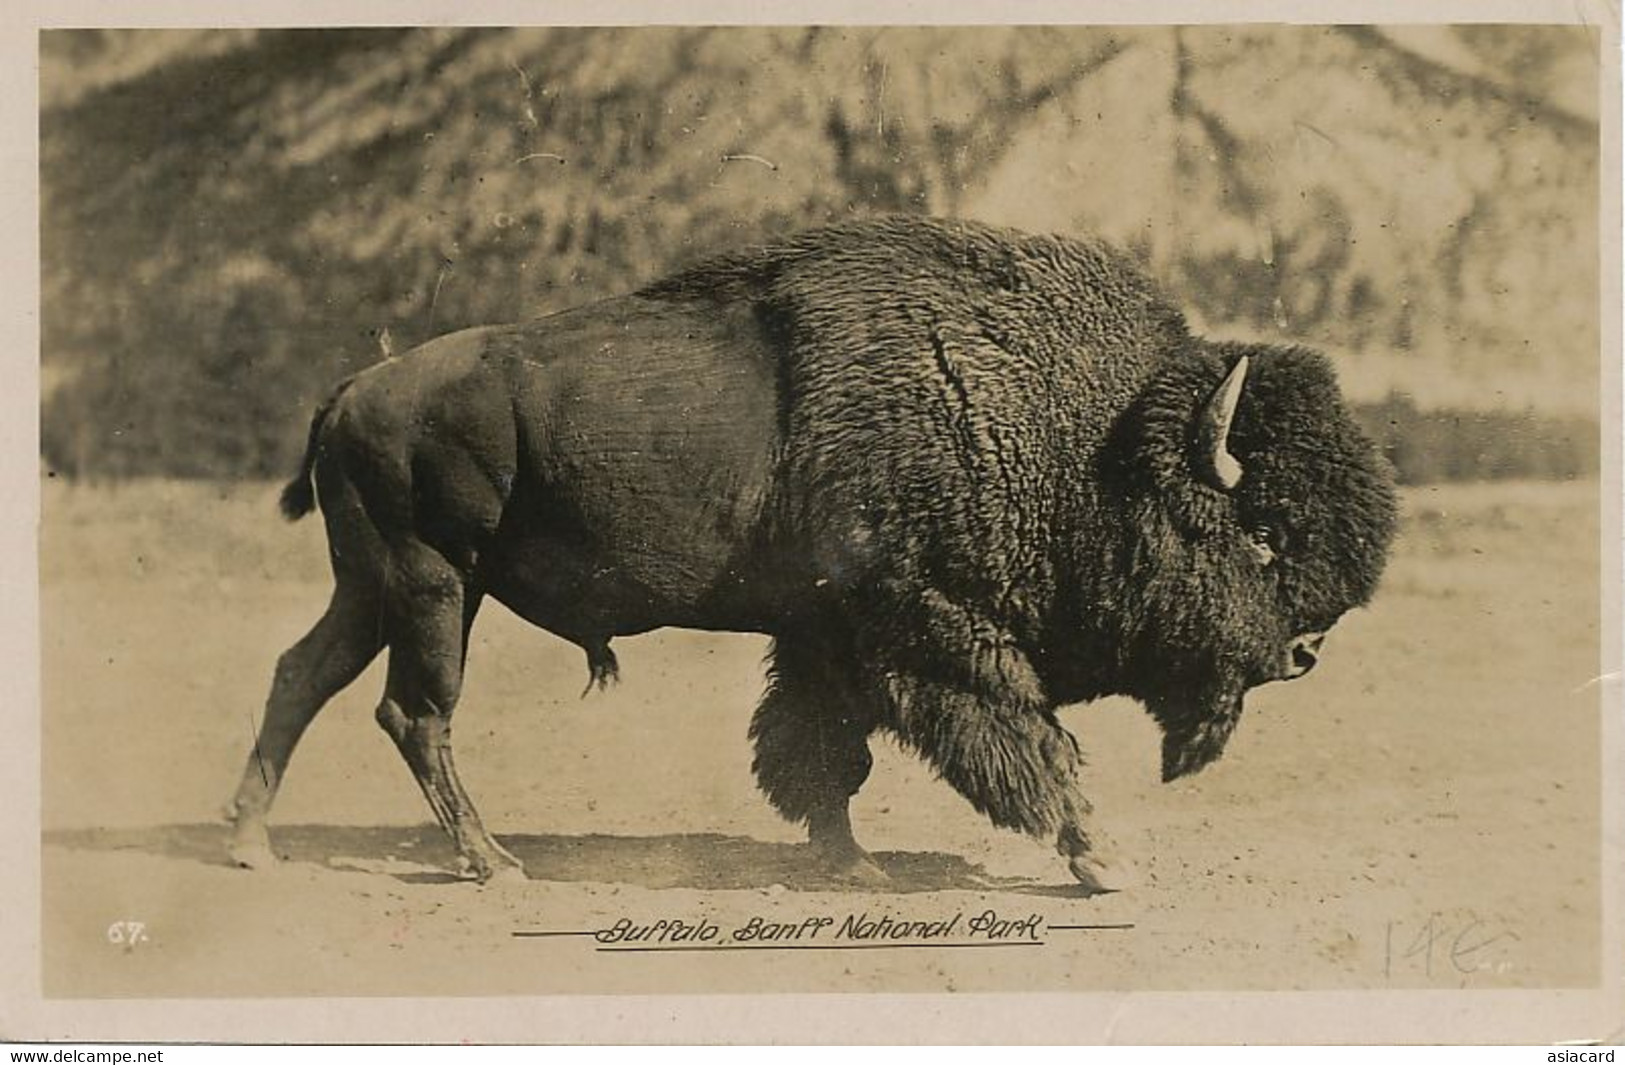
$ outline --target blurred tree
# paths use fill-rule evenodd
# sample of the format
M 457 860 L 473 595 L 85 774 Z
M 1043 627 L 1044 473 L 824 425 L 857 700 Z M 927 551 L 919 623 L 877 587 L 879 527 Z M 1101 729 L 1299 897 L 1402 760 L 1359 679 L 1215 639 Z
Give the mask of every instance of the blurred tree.
M 43 357 L 50 382 L 41 441 L 51 466 L 80 475 L 264 476 L 294 463 L 309 409 L 338 378 L 376 360 L 385 327 L 400 349 L 456 327 L 535 314 L 622 290 L 713 250 L 861 212 L 911 211 L 970 216 L 1037 229 L 1097 232 L 1140 253 L 1205 328 L 1301 339 L 1342 351 L 1351 377 L 1465 407 L 1589 403 L 1596 372 L 1596 126 L 1594 38 L 1580 30 L 1535 27 L 1375 28 L 1251 27 L 1039 27 L 56 31 L 41 35 Z

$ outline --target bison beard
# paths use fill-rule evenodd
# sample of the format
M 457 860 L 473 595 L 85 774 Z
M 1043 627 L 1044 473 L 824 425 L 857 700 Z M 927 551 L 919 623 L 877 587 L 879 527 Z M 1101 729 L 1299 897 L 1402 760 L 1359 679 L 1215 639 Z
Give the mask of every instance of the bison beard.
M 241 865 L 272 860 L 265 818 L 298 738 L 322 706 L 387 646 L 391 664 L 378 716 L 475 878 L 520 872 L 519 863 L 488 835 L 456 773 L 449 742 L 469 628 L 484 596 L 584 649 L 595 684 L 616 676 L 612 638 L 666 626 L 767 633 L 774 639 L 768 687 L 749 729 L 760 787 L 782 815 L 802 823 L 827 866 L 870 882 L 880 875 L 852 835 L 847 804 L 870 772 L 869 735 L 890 730 L 995 823 L 1053 842 L 1088 887 L 1105 884 L 1077 743 L 1055 718 L 1058 706 L 1118 692 L 1143 700 L 1163 730 L 1163 779 L 1192 774 L 1221 755 L 1251 686 L 1292 676 L 1292 652 L 1373 595 L 1395 524 L 1392 474 L 1346 415 L 1329 363 L 1302 349 L 1206 342 L 1123 255 L 1095 242 L 1026 235 L 969 223 L 903 218 L 852 222 L 701 264 L 635 293 L 540 319 L 449 334 L 344 383 L 313 418 L 303 467 L 282 497 L 290 519 L 322 505 L 336 584 L 327 613 L 279 662 L 259 739 L 230 808 Z
M 1164 731 L 1161 749 L 1161 777 L 1164 782 L 1171 782 L 1205 768 L 1221 755 L 1239 720 L 1243 705 L 1243 696 L 1240 690 L 1194 700 L 1196 712 L 1182 714 L 1158 700 L 1151 700 L 1149 709 Z

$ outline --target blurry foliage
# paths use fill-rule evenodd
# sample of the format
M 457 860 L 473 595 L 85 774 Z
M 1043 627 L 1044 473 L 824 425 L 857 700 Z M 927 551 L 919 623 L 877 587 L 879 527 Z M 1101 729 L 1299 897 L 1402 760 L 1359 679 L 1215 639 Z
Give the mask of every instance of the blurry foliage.
M 399 349 L 462 325 L 524 317 L 621 291 L 709 252 L 857 213 L 898 211 L 970 216 L 1037 230 L 1095 231 L 1139 253 L 1205 329 L 1311 342 L 1338 351 L 1347 379 L 1386 374 L 1408 394 L 1443 378 L 1455 406 L 1534 405 L 1591 397 L 1597 376 L 1596 125 L 1594 39 L 1578 30 L 1479 25 L 1421 35 L 1356 28 L 691 28 L 486 30 L 52 31 L 41 35 L 44 456 L 54 470 L 89 477 L 281 475 L 296 463 L 310 409 L 339 378 L 375 361 L 386 327 Z M 1427 455 L 1457 439 L 1415 410 L 1394 423 L 1428 435 Z M 1483 475 L 1547 459 L 1468 459 L 1450 475 Z
M 1595 477 L 1599 469 L 1600 443 L 1598 422 L 1588 417 L 1543 415 L 1532 411 L 1476 411 L 1453 408 L 1422 410 L 1407 396 L 1395 394 L 1383 402 L 1355 404 L 1354 417 L 1392 463 L 1402 484 L 1422 484 L 1474 480 L 1565 480 Z

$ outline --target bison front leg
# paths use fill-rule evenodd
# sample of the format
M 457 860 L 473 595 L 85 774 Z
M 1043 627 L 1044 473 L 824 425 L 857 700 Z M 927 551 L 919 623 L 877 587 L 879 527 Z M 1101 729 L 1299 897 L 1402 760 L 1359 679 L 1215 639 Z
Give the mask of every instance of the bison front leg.
M 984 671 L 978 693 L 944 683 L 897 675 L 890 682 L 903 726 L 902 737 L 932 763 L 941 776 L 996 825 L 1020 831 L 1042 840 L 1053 841 L 1074 875 L 1091 892 L 1116 890 L 1126 882 L 1126 869 L 1109 858 L 1098 832 L 1091 830 L 1092 807 L 1080 790 L 1081 756 L 1075 739 L 1059 724 L 1050 708 L 1027 700 L 1031 685 L 1020 685 L 1007 690 L 988 684 Z
M 846 880 L 877 886 L 887 881 L 884 873 L 856 841 L 849 816 L 849 802 L 867 778 L 873 763 L 867 739 L 879 722 L 879 701 L 859 687 L 856 664 L 846 652 L 836 628 L 783 634 L 775 639 L 771 660 L 769 687 L 752 721 L 750 733 L 756 751 L 752 766 L 762 790 L 777 810 L 790 821 L 807 823 L 810 844 L 824 869 Z

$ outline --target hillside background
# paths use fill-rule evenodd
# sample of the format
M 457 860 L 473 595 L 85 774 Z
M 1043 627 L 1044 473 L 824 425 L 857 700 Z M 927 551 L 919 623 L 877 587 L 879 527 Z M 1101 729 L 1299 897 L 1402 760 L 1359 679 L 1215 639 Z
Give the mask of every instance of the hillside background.
M 1097 233 L 1134 251 L 1208 333 L 1313 343 L 1337 357 L 1346 387 L 1408 481 L 1591 474 L 1598 463 L 1598 38 L 1572 27 L 1455 27 L 856 28 L 257 31 L 52 31 L 41 35 L 43 461 L 49 474 L 80 478 L 284 476 L 296 463 L 311 408 L 338 379 L 379 359 L 384 330 L 397 350 L 453 328 L 538 314 L 628 289 L 704 253 L 856 214 L 903 211 L 967 217 L 1038 230 Z

